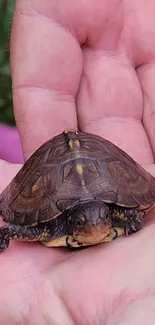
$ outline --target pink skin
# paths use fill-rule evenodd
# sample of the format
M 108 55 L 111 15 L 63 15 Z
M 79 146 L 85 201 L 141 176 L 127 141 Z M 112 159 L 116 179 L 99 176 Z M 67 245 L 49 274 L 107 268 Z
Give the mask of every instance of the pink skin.
M 154 159 L 155 147 L 155 90 L 155 67 L 153 63 L 155 59 L 155 22 L 154 18 L 155 0 L 130 0 L 126 1 L 116 0 L 81 0 L 77 1 L 67 0 L 61 1 L 43 0 L 17 0 L 12 31 L 11 56 L 13 79 L 13 91 L 15 115 L 21 138 L 25 160 L 43 142 L 66 128 L 76 128 L 77 121 L 82 130 L 102 135 L 120 146 L 155 175 Z M 10 247 L 0 257 L 1 262 L 0 273 L 0 324 L 57 324 L 70 325 L 103 324 L 116 325 L 155 323 L 155 264 L 154 260 L 155 230 L 154 212 L 152 211 L 146 221 L 145 227 L 138 233 L 128 238 L 121 238 L 116 241 L 73 253 L 68 252 L 63 249 L 48 249 L 39 244 L 11 243 Z M 1 191 L 20 167 L 1 161 Z M 85 46 L 80 47 L 85 42 Z

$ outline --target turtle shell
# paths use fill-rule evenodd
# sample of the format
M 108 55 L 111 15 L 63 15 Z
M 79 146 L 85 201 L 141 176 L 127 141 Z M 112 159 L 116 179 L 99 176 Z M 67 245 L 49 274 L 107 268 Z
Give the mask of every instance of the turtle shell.
M 66 131 L 56 136 L 45 143 L 27 160 L 19 172 L 0 196 L 0 211 L 4 221 L 11 223 L 22 225 L 36 225 L 40 223 L 49 221 L 60 214 L 67 209 L 80 201 L 91 199 L 100 199 L 108 203 L 132 208 L 134 207 L 144 209 L 152 205 L 155 201 L 155 179 L 147 172 L 127 154 L 119 148 L 107 140 L 96 135 L 85 133 L 78 131 Z

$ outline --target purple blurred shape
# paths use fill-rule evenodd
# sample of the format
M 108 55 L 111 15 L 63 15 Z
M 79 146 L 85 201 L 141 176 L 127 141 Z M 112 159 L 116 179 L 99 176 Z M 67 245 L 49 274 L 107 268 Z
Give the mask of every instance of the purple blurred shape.
M 18 128 L 2 125 L 0 125 L 0 159 L 2 159 L 12 163 L 23 163 L 24 161 L 23 156 L 22 149 L 19 136 L 17 129 Z

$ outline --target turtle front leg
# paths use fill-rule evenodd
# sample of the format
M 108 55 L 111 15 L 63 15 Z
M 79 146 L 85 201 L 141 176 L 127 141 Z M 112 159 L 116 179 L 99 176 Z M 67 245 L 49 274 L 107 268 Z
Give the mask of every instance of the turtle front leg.
M 110 216 L 112 220 L 112 226 L 115 227 L 120 227 L 124 229 L 124 233 L 128 236 L 135 232 L 139 231 L 142 227 L 143 226 L 143 222 L 144 212 L 139 211 L 135 209 L 129 209 L 118 207 L 113 208 L 115 209 L 111 209 Z
M 142 228 L 143 224 L 143 219 L 144 213 L 139 211 L 135 209 L 125 209 L 124 212 L 125 221 L 125 225 L 124 227 L 126 235 L 128 236 L 135 232 L 139 231 Z
M 9 225 L 1 227 L 0 230 L 0 252 L 3 252 L 9 245 L 10 239 L 13 239 L 21 241 L 28 241 L 32 242 L 37 241 L 44 241 L 42 242 L 50 241 L 52 236 L 48 227 L 41 228 L 24 226 L 9 224 Z

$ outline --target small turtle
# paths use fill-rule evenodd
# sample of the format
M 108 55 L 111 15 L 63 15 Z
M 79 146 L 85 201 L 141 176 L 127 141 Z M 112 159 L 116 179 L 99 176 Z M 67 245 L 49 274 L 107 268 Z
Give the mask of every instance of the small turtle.
M 88 246 L 110 241 L 125 234 L 129 235 L 141 229 L 145 213 L 154 206 L 155 198 L 155 179 L 128 155 L 116 146 L 107 140 L 95 135 L 78 131 L 66 131 L 56 136 L 45 143 L 37 150 L 33 154 L 25 163 L 22 168 L 0 196 L 0 213 L 4 221 L 9 224 L 0 228 L 0 250 L 1 252 L 8 247 L 10 239 L 29 241 L 39 241 L 48 247 L 61 246 L 67 246 L 76 248 L 84 246 Z

